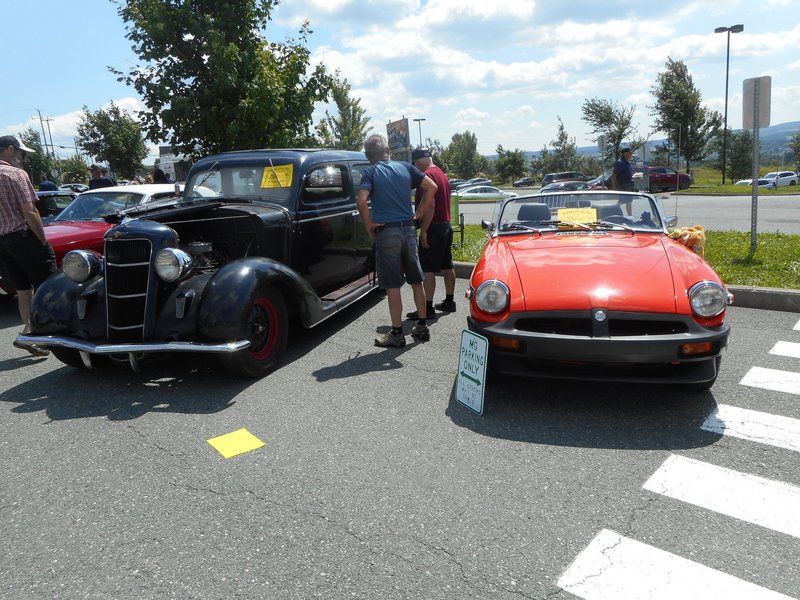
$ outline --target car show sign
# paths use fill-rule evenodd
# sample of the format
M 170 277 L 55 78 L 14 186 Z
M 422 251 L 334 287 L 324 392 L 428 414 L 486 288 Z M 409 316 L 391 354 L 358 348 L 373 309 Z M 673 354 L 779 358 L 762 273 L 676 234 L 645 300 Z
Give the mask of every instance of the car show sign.
M 469 330 L 463 330 L 462 333 L 458 372 L 456 378 L 456 388 L 455 397 L 457 401 L 463 404 L 473 411 L 479 414 L 483 413 L 488 346 L 488 339 Z

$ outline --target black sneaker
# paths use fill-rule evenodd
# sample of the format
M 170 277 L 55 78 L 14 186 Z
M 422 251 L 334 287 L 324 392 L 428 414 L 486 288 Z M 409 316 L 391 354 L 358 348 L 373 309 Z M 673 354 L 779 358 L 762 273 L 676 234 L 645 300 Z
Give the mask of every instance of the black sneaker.
M 398 334 L 394 334 L 390 331 L 379 336 L 374 340 L 374 345 L 378 347 L 403 347 L 406 345 L 406 341 L 405 337 L 402 333 Z
M 426 325 L 415 324 L 411 332 L 412 337 L 424 342 L 430 340 L 430 331 Z
M 426 319 L 435 319 L 437 316 L 435 311 L 433 307 L 428 308 L 430 309 L 426 309 Z M 418 311 L 414 311 L 407 313 L 406 318 L 409 320 L 419 320 Z
M 434 308 L 439 311 L 451 313 L 456 311 L 456 303 L 452 300 L 449 301 L 445 299 L 441 302 L 434 305 Z

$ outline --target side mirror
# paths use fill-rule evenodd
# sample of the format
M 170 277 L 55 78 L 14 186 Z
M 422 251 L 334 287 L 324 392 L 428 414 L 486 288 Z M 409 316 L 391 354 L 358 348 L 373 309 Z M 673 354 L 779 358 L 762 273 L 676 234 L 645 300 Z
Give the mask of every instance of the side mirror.
M 492 221 L 488 219 L 483 219 L 485 220 L 481 220 L 481 228 L 490 232 L 494 230 L 495 228 L 495 223 Z
M 665 223 L 667 228 L 672 228 L 676 226 L 678 221 L 678 217 L 676 216 L 668 216 L 666 217 L 665 218 Z

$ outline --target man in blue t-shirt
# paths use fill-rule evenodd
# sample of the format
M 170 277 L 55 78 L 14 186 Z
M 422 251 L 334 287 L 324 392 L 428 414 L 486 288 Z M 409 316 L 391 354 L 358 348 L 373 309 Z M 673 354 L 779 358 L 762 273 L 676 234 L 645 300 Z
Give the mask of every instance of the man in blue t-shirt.
M 400 290 L 404 279 L 411 285 L 418 316 L 426 315 L 425 292 L 423 286 L 423 273 L 419 262 L 415 220 L 425 232 L 433 218 L 433 201 L 437 186 L 431 178 L 409 163 L 389 160 L 389 148 L 386 138 L 378 133 L 366 138 L 364 145 L 366 155 L 371 164 L 363 173 L 358 192 L 357 205 L 369 235 L 375 240 L 376 269 L 380 286 L 386 290 L 391 321 L 391 331 L 375 338 L 375 345 L 381 347 L 404 347 L 406 342 L 402 329 L 402 300 Z M 430 338 L 426 319 L 420 318 L 411 330 L 412 337 L 427 342 Z M 421 188 L 424 196 L 414 212 L 411 202 L 411 191 L 415 188 Z M 423 237 L 419 243 L 427 248 L 427 240 Z M 372 214 L 369 207 L 370 198 Z

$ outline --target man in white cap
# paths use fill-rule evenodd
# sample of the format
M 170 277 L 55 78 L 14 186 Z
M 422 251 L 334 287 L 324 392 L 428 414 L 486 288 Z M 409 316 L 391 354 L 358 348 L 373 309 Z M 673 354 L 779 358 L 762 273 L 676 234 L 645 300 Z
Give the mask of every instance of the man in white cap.
M 23 322 L 23 334 L 29 333 L 31 306 L 34 290 L 51 274 L 57 269 L 54 252 L 46 238 L 41 218 L 35 204 L 37 197 L 29 177 L 21 167 L 24 163 L 26 153 L 35 153 L 14 135 L 0 136 L 0 271 L 7 284 L 17 292 L 19 312 Z M 48 356 L 49 351 L 36 345 L 14 340 L 14 346 L 27 351 L 36 356 Z

